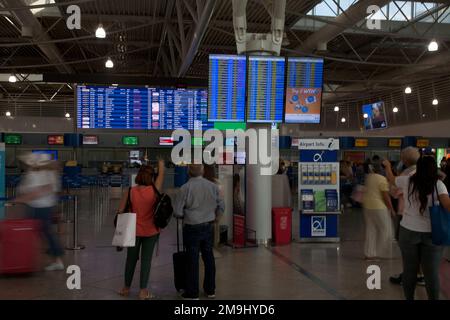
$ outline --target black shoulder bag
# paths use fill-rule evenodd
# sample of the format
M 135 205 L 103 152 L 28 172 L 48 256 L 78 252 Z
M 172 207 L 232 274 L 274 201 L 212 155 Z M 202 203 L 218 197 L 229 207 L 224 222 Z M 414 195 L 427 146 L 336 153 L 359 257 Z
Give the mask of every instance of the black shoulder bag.
M 165 228 L 168 225 L 173 214 L 173 209 L 170 197 L 164 193 L 160 193 L 157 189 L 153 183 L 152 186 L 157 197 L 157 200 L 154 211 L 154 222 L 155 226 L 161 229 Z

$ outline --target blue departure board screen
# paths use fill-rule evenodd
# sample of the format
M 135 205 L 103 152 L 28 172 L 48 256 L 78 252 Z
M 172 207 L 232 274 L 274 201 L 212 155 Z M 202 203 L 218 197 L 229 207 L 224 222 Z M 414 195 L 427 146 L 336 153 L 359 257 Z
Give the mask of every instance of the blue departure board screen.
M 288 60 L 287 81 L 285 111 L 285 123 L 320 123 L 323 79 L 323 70 L 324 60 L 313 58 L 289 57 Z
M 266 123 L 283 122 L 284 95 L 285 69 L 285 57 L 254 56 L 249 56 L 248 84 L 247 117 L 247 122 L 257 122 Z
M 226 55 L 209 55 L 209 97 L 208 101 L 209 107 L 208 115 L 209 121 L 220 122 L 218 121 L 235 122 L 245 122 L 245 116 L 246 82 L 246 56 Z
M 138 88 L 109 86 L 77 86 L 77 118 L 78 128 L 91 129 L 164 129 L 172 130 L 185 128 L 189 130 L 200 129 L 205 130 L 213 127 L 213 124 L 207 121 L 207 89 L 182 89 L 150 88 L 144 87 Z

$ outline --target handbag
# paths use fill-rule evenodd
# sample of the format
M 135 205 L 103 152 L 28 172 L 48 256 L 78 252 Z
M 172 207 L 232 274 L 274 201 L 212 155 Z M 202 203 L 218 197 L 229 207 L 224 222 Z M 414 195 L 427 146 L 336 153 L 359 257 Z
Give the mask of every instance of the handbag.
M 432 192 L 432 199 L 433 205 L 429 208 L 431 224 L 432 234 L 432 241 L 433 245 L 446 246 L 450 245 L 450 213 L 443 207 L 439 201 L 439 205 L 435 205 L 434 192 Z M 437 192 L 437 186 L 436 188 L 436 193 L 438 196 L 438 200 L 439 200 L 439 196 Z
M 125 207 L 123 211 L 124 212 L 130 212 L 131 210 L 131 186 L 128 191 L 127 199 Z M 117 221 L 119 213 L 116 213 L 116 215 L 114 219 L 114 227 L 118 226 L 117 225 Z
M 112 242 L 112 245 L 118 247 L 134 247 L 136 239 L 136 213 L 123 213 L 118 215 L 117 224 L 116 228 Z
M 157 200 L 154 211 L 154 222 L 155 226 L 161 229 L 165 228 L 168 225 L 173 214 L 173 209 L 171 199 L 167 194 L 159 192 L 156 187 L 152 184 L 153 189 L 157 197 Z

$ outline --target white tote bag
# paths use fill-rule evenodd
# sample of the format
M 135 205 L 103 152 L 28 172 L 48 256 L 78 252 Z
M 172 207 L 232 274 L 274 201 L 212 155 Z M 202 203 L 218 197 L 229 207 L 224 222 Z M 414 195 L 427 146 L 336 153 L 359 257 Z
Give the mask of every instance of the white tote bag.
M 134 247 L 136 238 L 136 213 L 124 213 L 117 216 L 117 223 L 115 233 L 113 238 L 112 245 L 118 247 Z

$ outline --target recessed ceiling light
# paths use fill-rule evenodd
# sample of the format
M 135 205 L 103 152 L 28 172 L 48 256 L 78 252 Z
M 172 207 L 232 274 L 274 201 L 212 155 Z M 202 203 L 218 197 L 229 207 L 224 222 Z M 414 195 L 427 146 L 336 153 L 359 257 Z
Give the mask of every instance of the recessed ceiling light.
M 70 113 L 66 113 L 65 116 L 66 118 L 70 118 Z
M 98 38 L 102 38 L 100 39 L 106 38 L 106 32 L 102 25 L 100 24 L 96 30 L 95 35 Z
M 366 119 L 370 116 L 366 113 L 365 112 L 363 116 L 364 118 L 365 119 Z
M 400 110 L 396 107 L 394 107 L 393 110 L 394 113 L 396 113 Z
M 438 43 L 434 39 L 429 43 L 428 47 L 428 51 L 433 52 L 438 51 L 439 47 Z
M 438 99 L 434 98 L 436 99 L 433 99 L 432 104 L 434 105 L 438 105 L 439 103 Z
M 10 111 L 6 111 L 5 115 L 7 116 L 5 117 L 10 117 L 11 116 L 11 112 Z
M 17 77 L 13 74 L 12 73 L 9 77 L 8 81 L 11 83 L 13 83 L 17 82 Z
M 41 99 L 37 101 L 41 103 L 46 102 L 46 100 L 45 99 Z
M 346 122 L 346 118 L 344 116 L 341 120 L 342 123 L 345 123 Z
M 338 112 L 340 110 L 339 106 L 335 106 L 334 109 L 335 112 Z
M 409 87 L 406 87 L 404 92 L 407 94 L 413 93 L 412 92 L 412 91 L 411 87 L 407 86 Z

